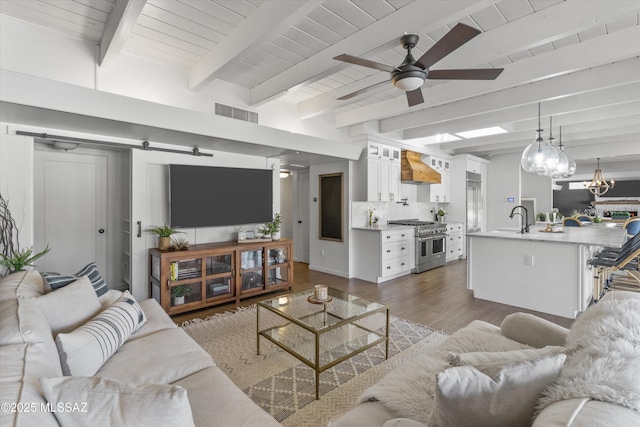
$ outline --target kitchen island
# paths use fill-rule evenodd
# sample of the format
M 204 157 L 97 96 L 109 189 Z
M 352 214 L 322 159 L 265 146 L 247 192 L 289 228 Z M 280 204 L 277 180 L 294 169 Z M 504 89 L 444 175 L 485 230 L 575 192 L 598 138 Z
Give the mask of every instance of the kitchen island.
M 594 297 L 594 272 L 588 265 L 588 260 L 603 247 L 621 247 L 626 238 L 624 230 L 607 227 L 565 227 L 563 232 L 543 232 L 544 227 L 534 226 L 529 233 L 522 234 L 514 229 L 499 229 L 494 231 L 468 234 L 468 259 L 467 284 L 476 298 L 502 303 L 569 318 L 574 318 L 588 307 Z

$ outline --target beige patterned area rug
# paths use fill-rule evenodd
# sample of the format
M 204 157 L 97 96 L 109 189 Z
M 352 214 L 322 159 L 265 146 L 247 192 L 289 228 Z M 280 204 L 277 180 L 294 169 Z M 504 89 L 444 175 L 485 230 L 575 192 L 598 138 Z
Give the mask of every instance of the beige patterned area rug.
M 250 306 L 237 311 L 218 314 L 203 320 L 199 319 L 185 323 L 181 327 L 213 357 L 217 365 L 250 397 L 285 426 L 305 427 L 326 426 L 328 422 L 352 408 L 362 391 L 377 381 L 386 373 L 405 360 L 442 342 L 446 335 L 421 325 L 391 316 L 390 331 L 389 359 L 384 358 L 384 344 L 377 345 L 320 374 L 320 400 L 315 400 L 315 375 L 314 370 L 265 339 L 260 340 L 261 354 L 256 355 L 256 306 Z M 321 355 L 321 359 L 331 352 L 333 357 L 346 351 L 343 339 L 337 338 L 336 342 L 325 342 L 326 351 Z M 260 309 L 261 326 L 282 323 L 281 318 Z M 364 320 L 363 325 L 372 330 L 384 325 L 384 315 L 378 315 Z M 349 343 L 367 339 L 366 335 L 349 337 Z M 287 339 L 298 340 L 302 337 L 292 336 Z

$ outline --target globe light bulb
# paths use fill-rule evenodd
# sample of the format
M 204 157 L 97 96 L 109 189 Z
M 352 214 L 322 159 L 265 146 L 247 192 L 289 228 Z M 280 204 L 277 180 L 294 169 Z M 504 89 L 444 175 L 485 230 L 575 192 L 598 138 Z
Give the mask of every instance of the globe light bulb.
M 523 151 L 521 158 L 521 166 L 525 172 L 531 173 L 536 171 L 536 165 L 540 164 L 539 154 L 540 156 L 543 140 L 543 130 L 539 128 L 536 132 L 536 137 L 532 143 Z M 536 162 L 536 158 L 538 158 L 538 162 Z

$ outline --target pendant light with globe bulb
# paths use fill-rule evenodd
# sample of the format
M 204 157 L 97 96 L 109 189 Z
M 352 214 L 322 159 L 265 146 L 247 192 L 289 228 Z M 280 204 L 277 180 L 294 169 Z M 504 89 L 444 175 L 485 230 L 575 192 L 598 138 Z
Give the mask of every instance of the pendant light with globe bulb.
M 535 165 L 543 164 L 542 157 L 543 131 L 540 122 L 540 102 L 538 105 L 538 128 L 536 131 L 536 137 L 532 143 L 525 149 L 521 157 L 521 166 L 525 172 L 531 173 L 536 172 Z
M 553 179 L 566 178 L 571 176 L 575 173 L 576 167 L 575 161 L 568 156 L 564 151 L 564 146 L 562 143 L 562 128 L 560 125 L 559 134 L 559 143 L 558 147 L 559 161 L 556 167 L 554 172 L 551 176 Z

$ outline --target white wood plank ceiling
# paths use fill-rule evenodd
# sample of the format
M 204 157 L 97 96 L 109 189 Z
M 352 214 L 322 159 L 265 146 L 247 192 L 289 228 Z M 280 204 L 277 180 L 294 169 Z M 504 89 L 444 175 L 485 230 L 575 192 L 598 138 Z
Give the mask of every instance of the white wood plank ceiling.
M 252 105 L 261 105 L 277 98 L 297 105 L 301 119 L 329 114 L 338 128 L 374 121 L 382 133 L 402 143 L 420 148 L 433 144 L 453 153 L 488 155 L 521 151 L 531 140 L 537 125 L 537 102 L 542 102 L 543 128 L 548 129 L 548 116 L 553 115 L 555 126 L 563 125 L 563 139 L 569 153 L 578 159 L 590 157 L 585 147 L 606 143 L 628 148 L 630 158 L 640 155 L 640 3 L 636 0 L 427 0 L 315 0 L 311 1 L 235 0 L 0 0 L 0 13 L 41 25 L 101 45 L 101 62 L 116 61 L 122 51 L 188 70 L 191 90 L 198 90 L 215 78 L 250 89 Z M 409 108 L 404 94 L 391 86 L 388 73 L 333 60 L 336 55 L 346 53 L 394 66 L 402 62 L 406 52 L 398 43 L 403 33 L 417 33 L 421 40 L 412 53 L 417 59 L 459 22 L 478 28 L 482 33 L 434 65 L 433 69 L 460 68 L 505 68 L 496 81 L 429 81 L 422 87 L 425 103 Z M 437 143 L 435 135 L 500 125 L 509 132 L 503 135 Z M 381 82 L 377 88 L 345 101 L 337 98 Z

